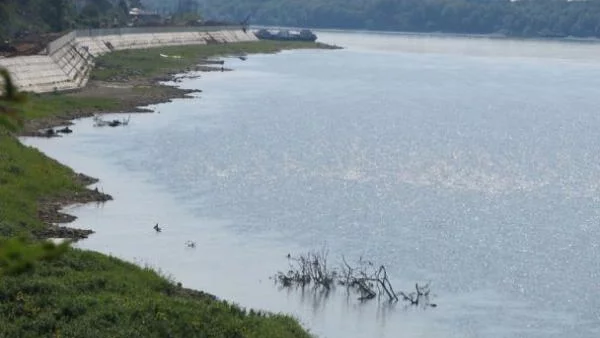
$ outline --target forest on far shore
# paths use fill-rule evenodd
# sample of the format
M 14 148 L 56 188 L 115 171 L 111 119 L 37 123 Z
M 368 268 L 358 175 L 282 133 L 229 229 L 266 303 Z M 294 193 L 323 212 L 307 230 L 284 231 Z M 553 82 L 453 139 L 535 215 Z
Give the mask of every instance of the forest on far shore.
M 470 34 L 495 34 L 519 37 L 600 37 L 600 0 L 520 0 L 516 1 L 504 0 L 301 0 L 201 0 L 203 15 L 214 19 L 223 20 L 239 21 L 251 14 L 251 24 L 302 27 L 383 30 L 414 32 L 436 32 Z
M 193 0 L 203 19 L 239 23 L 250 17 L 250 24 L 318 28 L 363 29 L 414 32 L 433 32 L 471 34 L 494 34 L 518 37 L 600 37 L 600 0 L 429 0 L 206 0 Z M 88 28 L 124 26 L 128 19 L 128 9 L 135 6 L 145 6 L 149 9 L 164 12 L 167 4 L 173 5 L 173 1 L 168 2 L 152 0 L 0 0 L 0 42 L 26 34 L 64 31 L 75 28 Z

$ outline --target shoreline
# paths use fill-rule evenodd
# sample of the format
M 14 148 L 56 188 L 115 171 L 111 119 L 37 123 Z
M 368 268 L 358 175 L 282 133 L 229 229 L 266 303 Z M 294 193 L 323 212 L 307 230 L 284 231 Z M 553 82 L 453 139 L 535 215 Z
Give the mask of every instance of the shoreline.
M 141 107 L 155 104 L 166 103 L 178 98 L 189 98 L 189 94 L 202 91 L 200 90 L 188 90 L 169 85 L 162 84 L 163 81 L 173 81 L 177 74 L 141 81 L 135 81 L 111 87 L 110 82 L 92 81 L 85 88 L 72 94 L 77 95 L 85 95 L 91 93 L 100 96 L 121 94 L 138 86 L 145 86 L 158 90 L 150 92 L 146 95 L 139 95 L 125 96 L 120 110 L 84 110 L 68 112 L 57 116 L 27 121 L 23 129 L 18 136 L 23 137 L 39 137 L 43 138 L 60 137 L 56 132 L 51 137 L 41 131 L 60 127 L 73 125 L 73 120 L 92 117 L 96 115 L 132 113 L 152 113 L 152 111 Z M 75 205 L 93 203 L 105 203 L 114 199 L 111 195 L 88 187 L 100 181 L 100 178 L 90 177 L 83 173 L 77 173 L 73 180 L 86 188 L 82 194 L 77 192 L 54 198 L 43 199 L 39 203 L 38 217 L 46 226 L 46 228 L 34 234 L 41 238 L 55 238 L 66 239 L 75 241 L 83 239 L 94 233 L 94 230 L 69 227 L 63 225 L 74 222 L 77 217 L 62 211 L 66 208 Z M 194 70 L 183 70 L 184 74 Z
M 58 127 L 73 125 L 73 120 L 97 115 L 127 113 L 154 113 L 143 106 L 170 102 L 174 99 L 183 98 L 190 98 L 190 94 L 202 92 L 198 89 L 183 89 L 173 84 L 167 84 L 163 82 L 177 82 L 191 72 L 233 71 L 221 66 L 215 68 L 215 64 L 224 65 L 224 58 L 250 54 L 273 53 L 278 53 L 284 50 L 301 49 L 341 49 L 341 47 L 321 43 L 307 44 L 300 43 L 284 44 L 273 43 L 269 42 L 265 51 L 226 52 L 197 60 L 193 65 L 167 70 L 158 70 L 159 74 L 148 77 L 141 75 L 137 76 L 102 79 L 91 79 L 87 86 L 77 91 L 60 95 L 78 98 L 118 98 L 117 109 L 77 109 L 36 119 L 26 119 L 23 129 L 18 133 L 17 137 L 39 137 L 43 138 L 62 137 L 53 131 Z M 113 200 L 113 196 L 88 187 L 100 180 L 78 172 L 72 180 L 85 188 L 82 192 L 75 192 L 51 198 L 44 198 L 39 201 L 38 217 L 46 227 L 33 234 L 40 239 L 56 238 L 77 241 L 85 238 L 94 233 L 93 229 L 72 228 L 64 225 L 72 222 L 78 217 L 62 212 L 66 208 L 74 205 L 92 203 L 103 203 Z M 34 97 L 42 97 L 55 94 L 34 95 Z M 43 131 L 53 129 L 52 135 Z M 146 50 L 160 50 L 160 47 Z M 191 46 L 197 48 L 202 48 L 206 46 Z
M 159 83 L 166 80 L 171 81 L 174 79 L 157 78 L 146 83 L 138 81 L 126 83 L 112 84 L 110 82 L 96 81 L 90 81 L 90 84 L 81 90 L 70 94 L 76 96 L 101 97 L 127 94 L 131 89 L 143 87 L 158 89 L 154 92 L 150 92 L 145 95 L 126 95 L 121 97 L 120 105 L 120 109 L 116 110 L 95 109 L 66 112 L 62 115 L 27 121 L 19 136 L 34 137 L 52 137 L 45 134 L 40 130 L 57 128 L 58 127 L 72 125 L 72 121 L 76 119 L 90 117 L 97 115 L 121 113 L 151 113 L 152 111 L 139 107 L 150 105 L 169 102 L 178 98 L 185 98 L 190 94 L 197 92 L 201 92 L 201 90 L 187 90 Z
M 112 97 L 119 97 L 119 109 L 88 109 L 65 112 L 59 115 L 27 121 L 18 136 L 23 137 L 56 137 L 56 134 L 49 135 L 41 131 L 43 130 L 72 125 L 75 119 L 91 117 L 97 115 L 127 113 L 152 113 L 153 111 L 141 107 L 157 104 L 170 102 L 174 99 L 188 98 L 190 94 L 203 92 L 199 89 L 183 89 L 173 85 L 167 85 L 162 82 L 177 82 L 181 75 L 193 72 L 201 72 L 232 71 L 232 69 L 211 67 L 213 60 L 201 60 L 196 67 L 187 67 L 177 72 L 173 72 L 148 79 L 131 79 L 125 78 L 113 81 L 90 80 L 87 86 L 82 89 L 66 94 L 75 97 L 95 97 L 99 98 Z M 143 89 L 136 93 L 136 89 Z

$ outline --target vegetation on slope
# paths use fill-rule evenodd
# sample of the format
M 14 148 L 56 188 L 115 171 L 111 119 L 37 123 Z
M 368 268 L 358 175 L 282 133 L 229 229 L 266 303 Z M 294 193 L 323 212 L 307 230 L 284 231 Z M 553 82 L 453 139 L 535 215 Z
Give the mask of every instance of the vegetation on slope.
M 24 111 L 24 117 L 29 120 L 33 119 L 37 119 L 73 111 L 98 111 L 117 110 L 119 106 L 119 102 L 117 98 L 105 98 L 85 97 L 60 94 L 55 94 L 38 95 L 30 97 L 26 105 Z
M 291 317 L 277 316 L 244 310 L 203 293 L 184 289 L 153 271 L 100 254 L 68 248 L 60 257 L 45 257 L 32 268 L 18 274 L 6 274 L 0 277 L 0 337 L 210 337 L 310 337 Z M 39 244 L 22 244 L 15 250 L 16 239 L 9 243 L 5 240 L 0 245 L 0 263 L 2 259 L 2 249 L 11 246 L 13 251 L 40 251 Z
M 85 188 L 75 182 L 75 173 L 70 169 L 47 157 L 35 149 L 22 145 L 16 138 L 5 131 L 0 131 L 0 236 L 13 236 L 21 234 L 33 234 L 41 230 L 44 226 L 42 222 L 38 217 L 40 202 L 44 199 L 55 199 L 65 195 L 83 192 Z
M 484 34 L 498 33 L 510 36 L 537 37 L 561 37 L 565 36 L 586 37 L 600 37 L 600 0 L 578 1 L 556 0 L 521 0 L 517 1 L 503 0 L 308 0 L 304 1 L 288 0 L 206 0 L 204 17 L 234 20 L 252 13 L 253 24 L 280 25 L 303 27 L 344 28 L 403 31 L 418 32 L 438 32 Z
M 91 78 L 95 80 L 111 80 L 117 78 L 125 78 L 129 80 L 133 78 L 153 78 L 160 77 L 187 69 L 192 69 L 200 60 L 210 58 L 229 55 L 236 56 L 257 53 L 274 53 L 282 50 L 318 48 L 334 48 L 325 44 L 310 42 L 288 41 L 260 41 L 256 42 L 247 42 L 231 44 L 219 44 L 200 46 L 174 46 L 137 50 L 124 50 L 106 54 L 98 58 L 96 62 L 96 67 L 93 71 Z M 178 56 L 176 58 L 165 58 L 160 55 Z

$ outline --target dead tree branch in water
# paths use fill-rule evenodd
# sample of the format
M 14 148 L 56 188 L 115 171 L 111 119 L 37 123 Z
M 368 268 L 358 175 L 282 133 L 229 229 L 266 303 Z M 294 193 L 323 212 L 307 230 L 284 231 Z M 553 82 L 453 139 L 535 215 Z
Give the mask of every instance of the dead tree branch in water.
M 403 300 L 407 301 L 412 305 L 418 306 L 421 305 L 433 307 L 437 307 L 437 305 L 430 302 L 429 298 L 430 292 L 430 287 L 428 283 L 420 287 L 418 283 L 414 285 L 416 291 L 407 294 L 403 292 L 399 292 L 398 295 L 402 296 Z
M 342 276 L 344 277 L 339 280 L 339 284 L 347 287 L 356 289 L 361 295 L 360 300 L 366 300 L 374 298 L 377 295 L 385 294 L 390 302 L 394 302 L 398 301 L 398 297 L 394 290 L 392 285 L 388 277 L 387 271 L 384 265 L 380 265 L 378 268 L 370 261 L 365 261 L 361 258 L 359 259 L 357 268 L 349 265 L 344 257 L 342 257 L 343 264 L 342 269 Z
M 423 286 L 415 285 L 415 292 L 396 292 L 389 278 L 385 265 L 376 265 L 369 261 L 360 258 L 355 266 L 349 264 L 343 256 L 340 271 L 328 267 L 327 262 L 328 252 L 325 248 L 318 252 L 312 251 L 297 257 L 288 256 L 290 263 L 290 268 L 287 273 L 279 272 L 274 277 L 275 281 L 284 287 L 298 286 L 303 287 L 311 285 L 315 288 L 322 287 L 329 290 L 337 284 L 345 287 L 350 291 L 358 292 L 360 301 L 364 301 L 384 296 L 393 304 L 401 300 L 413 306 L 435 307 L 438 305 L 430 303 L 429 297 L 430 293 L 429 283 Z
M 290 261 L 290 270 L 286 273 L 279 272 L 276 276 L 276 280 L 280 282 L 284 286 L 290 286 L 293 284 L 304 286 L 312 283 L 316 286 L 321 286 L 329 290 L 335 283 L 337 276 L 337 272 L 334 270 L 329 271 L 327 265 L 327 258 L 328 252 L 325 248 L 318 252 L 312 251 L 298 257 L 287 257 Z

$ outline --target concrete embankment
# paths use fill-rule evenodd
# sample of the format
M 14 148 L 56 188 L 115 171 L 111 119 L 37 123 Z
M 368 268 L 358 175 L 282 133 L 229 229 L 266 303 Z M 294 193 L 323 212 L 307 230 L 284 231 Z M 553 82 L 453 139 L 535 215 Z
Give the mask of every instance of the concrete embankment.
M 15 83 L 20 90 L 38 93 L 73 90 L 84 87 L 87 83 L 90 73 L 94 66 L 94 60 L 97 56 L 117 50 L 138 49 L 166 46 L 183 45 L 194 45 L 245 42 L 258 40 L 253 33 L 244 31 L 241 27 L 231 26 L 224 27 L 210 27 L 136 28 L 81 30 L 71 32 L 50 43 L 42 54 L 38 55 L 6 58 L 0 58 L 0 67 L 6 68 L 11 74 Z

